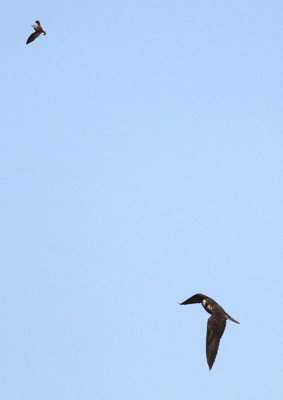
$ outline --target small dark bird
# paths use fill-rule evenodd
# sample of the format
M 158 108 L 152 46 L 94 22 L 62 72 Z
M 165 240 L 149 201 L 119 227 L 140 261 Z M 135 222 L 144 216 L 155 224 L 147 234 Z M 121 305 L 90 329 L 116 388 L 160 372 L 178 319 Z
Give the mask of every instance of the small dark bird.
M 34 40 L 39 36 L 42 35 L 40 34 L 46 35 L 46 32 L 45 32 L 40 24 L 40 21 L 38 20 L 34 22 L 38 25 L 32 25 L 33 29 L 34 27 L 35 32 L 30 35 L 26 42 L 26 44 L 28 44 Z
M 205 295 L 201 294 L 195 294 L 195 295 L 181 303 L 178 304 L 183 305 L 198 303 L 201 303 L 204 308 L 211 316 L 208 320 L 207 325 L 206 348 L 206 353 L 207 361 L 210 371 L 213 365 L 218 351 L 220 340 L 224 332 L 226 325 L 226 320 L 229 319 L 235 323 L 239 324 L 239 322 L 235 320 L 228 314 L 225 311 L 221 306 L 212 299 Z

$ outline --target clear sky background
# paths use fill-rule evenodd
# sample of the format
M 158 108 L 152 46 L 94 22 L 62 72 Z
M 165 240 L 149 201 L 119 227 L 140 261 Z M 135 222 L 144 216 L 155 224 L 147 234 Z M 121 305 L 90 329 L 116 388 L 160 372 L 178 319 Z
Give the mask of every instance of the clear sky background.
M 282 145 L 282 42 L 283 4 L 281 0 L 255 1 L 148 1 L 24 1 L 2 2 L 0 12 L 2 43 L 1 79 L 1 320 L 1 398 L 7 400 L 126 400 L 279 399 L 282 395 L 282 266 L 283 262 L 282 223 L 283 168 Z M 209 295 L 222 305 L 241 325 L 228 322 L 213 369 L 208 371 L 205 353 L 206 320 L 209 316 L 200 305 L 181 307 L 178 303 L 198 292 Z M 25 42 L 37 18 L 48 33 L 27 46 Z

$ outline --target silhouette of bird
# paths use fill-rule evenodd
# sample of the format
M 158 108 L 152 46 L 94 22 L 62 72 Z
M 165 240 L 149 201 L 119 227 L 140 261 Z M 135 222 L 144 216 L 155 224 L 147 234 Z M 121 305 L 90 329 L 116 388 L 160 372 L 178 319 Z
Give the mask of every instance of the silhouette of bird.
M 34 40 L 39 36 L 42 35 L 40 34 L 46 35 L 46 32 L 45 32 L 40 24 L 40 21 L 38 20 L 34 22 L 38 25 L 32 25 L 33 29 L 34 27 L 35 32 L 32 33 L 29 37 L 26 42 L 26 44 L 28 44 Z
M 207 322 L 206 350 L 207 361 L 210 371 L 213 365 L 218 351 L 220 340 L 224 332 L 226 325 L 226 320 L 229 319 L 238 324 L 240 323 L 234 319 L 217 303 L 212 299 L 205 295 L 201 294 L 196 294 L 191 297 L 183 302 L 178 304 L 183 305 L 198 303 L 201 303 L 204 308 L 211 316 Z

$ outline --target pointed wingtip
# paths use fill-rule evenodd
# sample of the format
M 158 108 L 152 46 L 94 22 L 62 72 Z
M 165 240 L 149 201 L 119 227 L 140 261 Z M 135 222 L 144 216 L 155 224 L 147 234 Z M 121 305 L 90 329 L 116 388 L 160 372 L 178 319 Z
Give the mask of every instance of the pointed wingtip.
M 210 372 L 212 368 L 214 363 L 210 364 L 212 365 L 208 364 L 209 370 Z

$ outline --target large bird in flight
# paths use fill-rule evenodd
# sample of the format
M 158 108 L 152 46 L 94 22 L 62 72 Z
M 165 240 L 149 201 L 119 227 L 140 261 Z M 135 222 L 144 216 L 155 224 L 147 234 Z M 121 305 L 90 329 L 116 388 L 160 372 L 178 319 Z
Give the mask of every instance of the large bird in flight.
M 29 37 L 26 42 L 26 44 L 28 44 L 34 40 L 39 36 L 42 35 L 40 34 L 46 35 L 46 32 L 45 32 L 40 24 L 40 21 L 38 20 L 34 22 L 38 25 L 32 25 L 33 29 L 34 27 L 35 32 L 32 33 Z
M 185 301 L 179 304 L 184 305 L 197 303 L 201 303 L 204 308 L 211 316 L 207 322 L 206 350 L 207 361 L 210 371 L 213 365 L 218 351 L 220 340 L 224 332 L 226 325 L 226 320 L 229 319 L 238 324 L 240 323 L 234 319 L 217 303 L 212 299 L 205 295 L 201 294 L 196 294 Z

